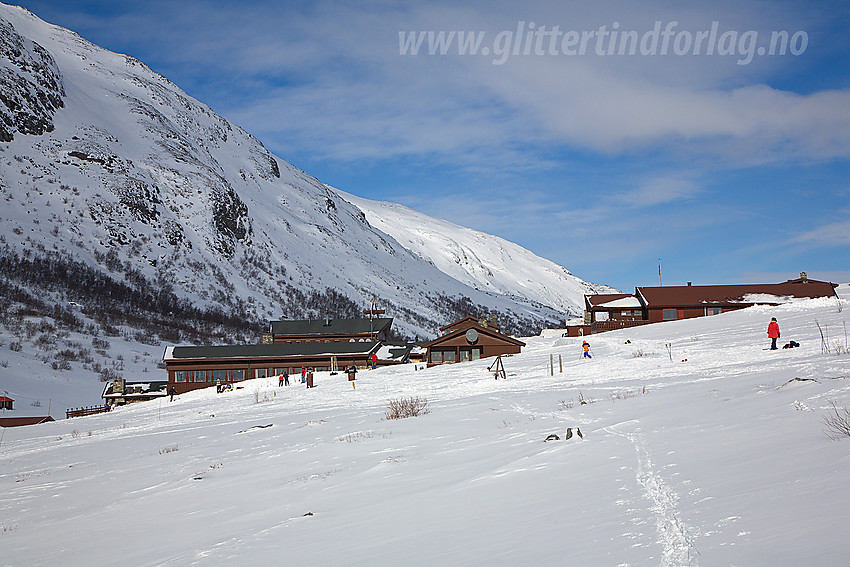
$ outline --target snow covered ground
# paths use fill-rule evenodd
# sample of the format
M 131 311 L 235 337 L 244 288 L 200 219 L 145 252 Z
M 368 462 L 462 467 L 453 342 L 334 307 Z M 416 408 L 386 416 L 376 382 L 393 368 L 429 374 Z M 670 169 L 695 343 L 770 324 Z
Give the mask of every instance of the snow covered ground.
M 108 414 L 1 431 L 0 458 L 0 565 L 567 565 L 588 566 L 845 565 L 850 552 L 846 531 L 850 514 L 850 438 L 831 440 L 824 424 L 832 400 L 840 407 L 850 405 L 850 354 L 824 354 L 817 324 L 828 333 L 831 350 L 845 349 L 850 289 L 842 287 L 843 300 L 810 300 L 591 336 L 593 360 L 580 360 L 580 339 L 532 337 L 521 355 L 504 358 L 507 380 L 493 380 L 488 359 L 421 371 L 411 365 L 359 372 L 355 390 L 342 376 L 318 375 L 316 388 L 278 388 L 273 380 L 246 381 L 243 389 L 217 395 L 213 390 L 120 408 Z M 399 420 L 384 419 L 387 401 L 410 396 L 427 397 L 430 414 Z M 802 347 L 769 352 L 766 326 L 772 315 L 780 321 L 783 343 L 797 340 Z M 578 427 L 584 436 L 564 440 L 566 429 Z M 553 432 L 562 439 L 543 442 Z

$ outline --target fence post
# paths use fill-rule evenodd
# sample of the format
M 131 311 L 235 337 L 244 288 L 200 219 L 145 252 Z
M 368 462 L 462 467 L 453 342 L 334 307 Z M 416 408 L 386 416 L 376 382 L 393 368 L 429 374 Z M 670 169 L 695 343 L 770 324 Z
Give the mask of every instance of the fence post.
M 550 376 L 553 376 L 554 374 L 553 356 L 554 355 L 550 353 Z
M 559 373 L 563 373 L 563 365 L 562 360 L 562 356 L 559 352 Z

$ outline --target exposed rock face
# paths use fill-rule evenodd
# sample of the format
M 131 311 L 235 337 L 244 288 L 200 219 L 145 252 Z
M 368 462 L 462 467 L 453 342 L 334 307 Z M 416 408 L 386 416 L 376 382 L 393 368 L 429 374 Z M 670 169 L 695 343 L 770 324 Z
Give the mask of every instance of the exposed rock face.
M 12 24 L 4 19 L 0 18 L 0 105 L 0 141 L 7 142 L 13 139 L 15 133 L 41 135 L 54 129 L 52 119 L 56 110 L 64 106 L 63 99 L 65 95 L 60 74 L 53 58 L 42 46 L 18 34 Z
M 213 193 L 213 222 L 217 232 L 214 247 L 223 255 L 229 257 L 233 255 L 236 242 L 248 242 L 248 238 L 251 232 L 250 220 L 247 207 L 236 192 L 229 185 Z

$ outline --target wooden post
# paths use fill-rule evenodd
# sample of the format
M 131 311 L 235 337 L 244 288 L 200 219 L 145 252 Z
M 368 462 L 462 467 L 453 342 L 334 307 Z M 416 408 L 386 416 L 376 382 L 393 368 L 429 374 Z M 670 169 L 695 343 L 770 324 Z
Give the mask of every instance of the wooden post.
M 562 360 L 562 356 L 559 352 L 559 372 L 562 373 L 563 373 L 563 365 Z
M 506 379 L 506 374 L 502 360 L 501 355 L 498 355 L 494 363 L 489 366 L 487 370 L 494 373 L 494 377 L 497 381 L 501 377 L 502 379 Z
M 553 354 L 550 353 L 550 376 L 552 376 L 554 375 L 554 371 Z

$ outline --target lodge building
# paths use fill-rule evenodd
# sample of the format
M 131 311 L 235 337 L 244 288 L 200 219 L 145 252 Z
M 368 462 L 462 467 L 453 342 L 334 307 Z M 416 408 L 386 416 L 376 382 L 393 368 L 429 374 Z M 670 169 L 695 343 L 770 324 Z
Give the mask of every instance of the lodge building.
M 635 287 L 635 294 L 598 294 L 585 296 L 585 324 L 568 326 L 568 336 L 578 336 L 660 322 L 715 315 L 756 305 L 777 305 L 791 298 L 837 297 L 834 283 L 809 279 L 803 271 L 799 278 L 775 284 L 746 284 L 724 285 L 649 286 Z
M 377 353 L 382 343 L 389 335 L 392 318 L 368 319 L 316 320 L 272 321 L 260 344 L 211 346 L 167 346 L 163 359 L 168 375 L 169 391 L 172 386 L 177 394 L 218 384 L 236 383 L 245 380 L 279 375 L 286 372 L 292 375 L 300 374 L 302 366 L 321 372 L 343 369 L 351 365 L 365 367 L 373 353 Z
M 501 333 L 495 319 L 488 320 L 469 316 L 454 322 L 441 328 L 441 336 L 421 346 L 427 349 L 426 358 L 429 367 L 439 364 L 461 362 L 507 354 L 519 354 L 525 343 Z

